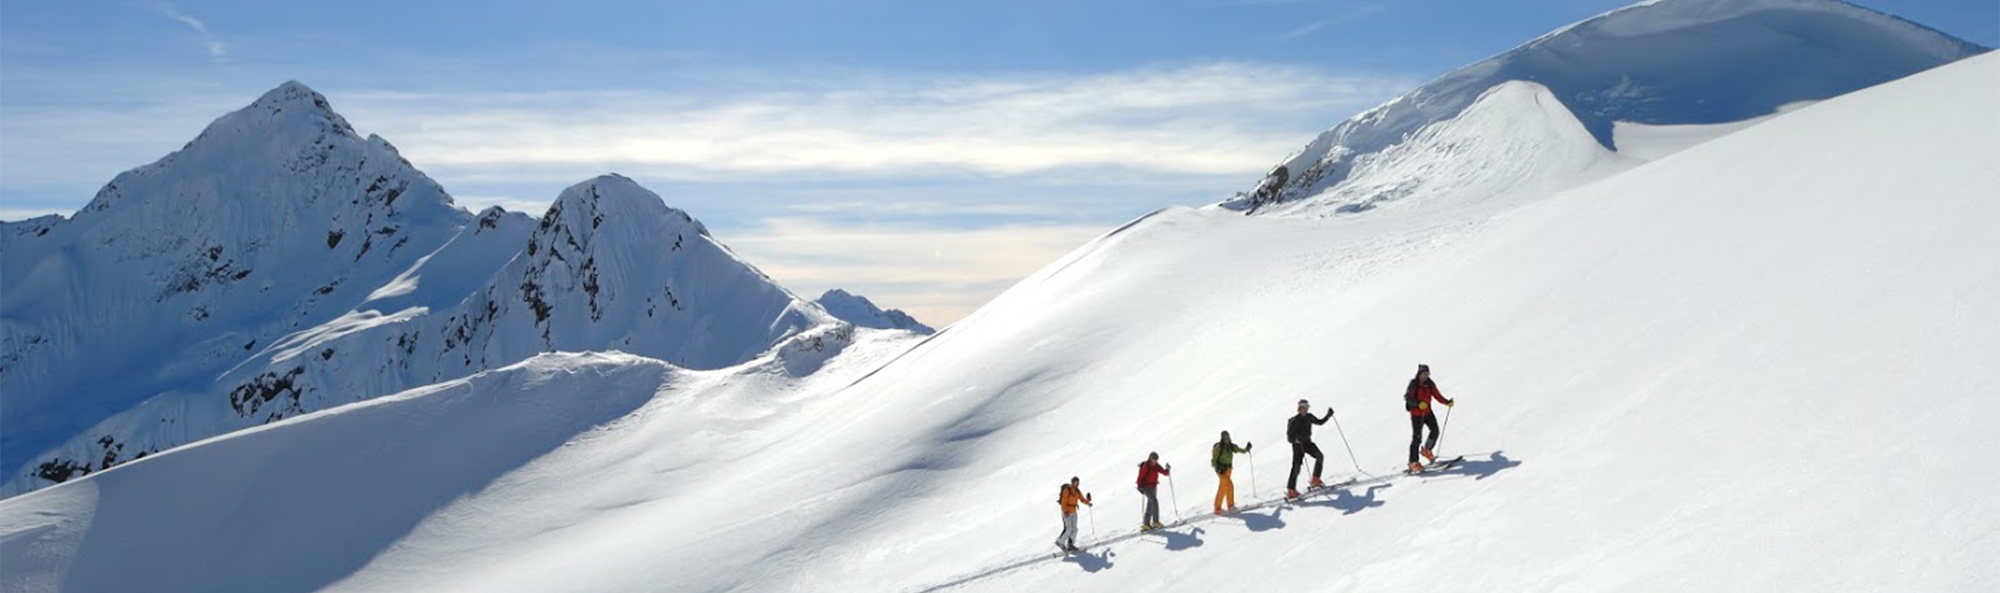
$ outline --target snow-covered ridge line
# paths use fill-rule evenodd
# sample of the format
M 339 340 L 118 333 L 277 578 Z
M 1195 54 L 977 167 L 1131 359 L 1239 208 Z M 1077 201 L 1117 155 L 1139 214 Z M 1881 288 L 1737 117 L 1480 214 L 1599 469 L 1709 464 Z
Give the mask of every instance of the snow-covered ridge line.
M 1656 0 L 1618 9 L 1556 30 L 1512 50 L 1453 71 L 1330 129 L 1282 162 L 1254 188 L 1221 204 L 1234 209 L 1264 213 L 1269 205 L 1312 199 L 1366 173 L 1357 170 L 1363 159 L 1406 141 L 1422 128 L 1454 118 L 1488 89 L 1513 79 L 1546 85 L 1602 146 L 1615 150 L 1613 127 L 1619 122 L 1659 125 L 1727 123 L 1766 115 L 1787 104 L 1820 100 L 1895 79 L 1986 51 L 1982 47 L 1895 17 L 1836 0 Z M 1393 185 L 1396 180 L 1376 180 L 1368 183 Z

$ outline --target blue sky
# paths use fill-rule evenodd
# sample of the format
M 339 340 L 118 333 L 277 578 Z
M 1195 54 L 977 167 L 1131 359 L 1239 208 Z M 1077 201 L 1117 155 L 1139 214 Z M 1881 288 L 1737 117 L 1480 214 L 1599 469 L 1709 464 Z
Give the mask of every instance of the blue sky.
M 0 5 L 0 219 L 75 210 L 112 176 L 177 149 L 213 119 L 289 78 L 319 89 L 361 132 L 381 134 L 470 208 L 498 204 L 535 214 L 567 184 L 610 170 L 628 174 L 709 224 L 719 238 L 802 295 L 843 286 L 936 323 L 955 320 L 1024 275 L 1092 236 L 1162 205 L 1208 203 L 1250 186 L 1269 166 L 1332 124 L 1437 75 L 1626 2 L 1616 0 L 1422 1 L 1215 0 L 942 2 L 938 1 L 528 2 L 55 2 L 9 0 Z M 1865 4 L 1990 47 L 2000 43 L 2000 4 L 1989 0 L 1881 0 Z

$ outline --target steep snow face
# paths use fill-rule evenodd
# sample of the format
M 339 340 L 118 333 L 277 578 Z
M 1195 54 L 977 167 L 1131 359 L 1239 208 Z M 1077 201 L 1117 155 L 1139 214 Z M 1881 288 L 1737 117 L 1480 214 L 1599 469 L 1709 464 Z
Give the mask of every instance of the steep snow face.
M 544 352 L 616 350 L 659 359 L 682 367 L 708 369 L 735 365 L 774 351 L 786 373 L 808 375 L 852 341 L 852 326 L 797 298 L 711 238 L 701 223 L 627 178 L 610 174 L 567 187 L 537 224 L 488 212 L 433 254 L 384 284 L 356 309 L 324 323 L 279 338 L 202 386 L 167 393 L 105 420 L 37 459 L 92 459 L 105 437 L 139 450 L 156 451 L 206 437 L 512 364 Z M 493 269 L 489 263 L 502 247 L 516 254 L 473 287 L 461 289 L 473 277 L 463 270 Z M 11 480 L 6 490 L 13 494 L 49 483 L 30 473 Z
M 1635 162 L 1603 149 L 1547 88 L 1532 82 L 1508 81 L 1490 89 L 1458 115 L 1417 130 L 1402 143 L 1353 158 L 1353 173 L 1346 182 L 1304 199 L 1267 206 L 1262 212 L 1328 215 L 1366 211 L 1382 205 L 1404 200 L 1424 204 L 1433 211 L 1466 206 L 1479 201 L 1503 203 L 1512 198 L 1541 197 L 1630 167 Z
M 1310 198 L 1360 175 L 1360 159 L 1398 144 L 1425 127 L 1457 116 L 1489 89 L 1508 80 L 1532 81 L 1549 88 L 1600 144 L 1614 149 L 1612 130 L 1616 121 L 1660 125 L 1734 122 L 1768 114 L 1787 104 L 1823 99 L 1901 77 L 1985 51 L 1980 47 L 1916 24 L 1836 0 L 1656 0 L 1620 9 L 1558 30 L 1505 53 L 1455 70 L 1398 98 L 1352 118 L 1321 135 L 1282 163 L 1250 192 L 1224 203 L 1231 208 L 1260 211 L 1265 204 Z
M 291 81 L 216 121 L 179 151 L 116 177 L 70 220 L 46 218 L 9 224 L 0 245 L 0 408 L 0 467 L 12 471 L 34 455 L 67 440 L 109 438 L 87 454 L 25 467 L 26 473 L 57 479 L 145 452 L 112 435 L 80 435 L 90 425 L 158 394 L 203 385 L 282 335 L 341 316 L 383 284 L 444 244 L 474 219 L 379 137 L 362 138 L 317 92 Z
M 922 335 L 932 334 L 935 330 L 921 323 L 903 311 L 896 309 L 883 310 L 865 297 L 852 294 L 840 289 L 830 289 L 813 302 L 835 317 L 861 327 L 907 330 Z

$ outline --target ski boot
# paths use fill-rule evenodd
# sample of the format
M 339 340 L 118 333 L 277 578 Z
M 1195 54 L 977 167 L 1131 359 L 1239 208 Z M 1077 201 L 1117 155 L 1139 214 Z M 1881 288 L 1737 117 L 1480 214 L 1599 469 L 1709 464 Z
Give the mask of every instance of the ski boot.
M 1296 499 L 1300 498 L 1300 493 L 1294 489 L 1288 488 L 1286 491 L 1286 499 Z
M 1436 456 L 1432 450 L 1428 448 L 1421 450 L 1421 454 L 1426 461 L 1430 463 L 1436 463 Z
M 1313 477 L 1310 482 L 1310 489 L 1320 489 L 1325 487 L 1325 485 L 1319 477 Z
M 1238 513 L 1237 507 L 1233 506 L 1228 507 L 1227 514 L 1234 515 Z
M 1415 462 L 1411 462 L 1408 468 L 1407 473 L 1413 474 L 1418 473 L 1422 471 L 1423 467 L 1420 463 Z

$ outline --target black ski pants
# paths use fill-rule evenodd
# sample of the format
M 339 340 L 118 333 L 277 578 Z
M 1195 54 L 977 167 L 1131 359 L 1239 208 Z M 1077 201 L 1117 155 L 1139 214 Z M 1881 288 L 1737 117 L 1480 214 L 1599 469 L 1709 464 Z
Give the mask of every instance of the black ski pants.
M 1416 463 L 1419 458 L 1420 449 L 1429 449 L 1433 447 L 1439 437 L 1439 428 L 1434 414 L 1425 414 L 1421 415 L 1412 415 L 1411 420 L 1413 434 L 1409 449 L 1409 463 Z M 1429 438 L 1423 438 L 1426 426 L 1429 430 Z
M 1314 461 L 1312 476 L 1315 480 L 1320 478 L 1323 462 L 1323 454 L 1314 442 L 1292 442 L 1292 460 L 1290 474 L 1288 481 L 1288 489 L 1296 491 L 1297 481 L 1304 458 L 1309 454 Z

